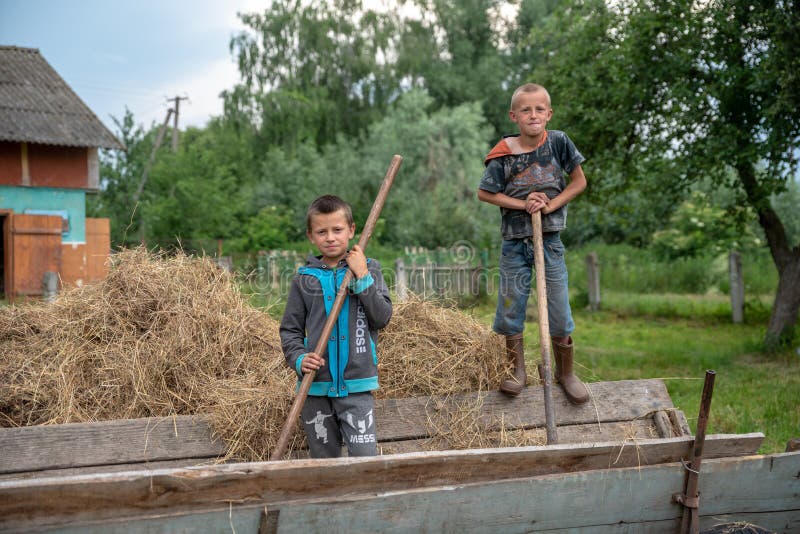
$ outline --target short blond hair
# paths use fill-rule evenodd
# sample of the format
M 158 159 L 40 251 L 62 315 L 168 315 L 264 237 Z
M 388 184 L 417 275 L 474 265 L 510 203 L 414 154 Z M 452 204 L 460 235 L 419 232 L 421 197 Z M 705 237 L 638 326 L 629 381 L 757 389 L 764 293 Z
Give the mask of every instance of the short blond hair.
M 525 93 L 533 93 L 541 91 L 544 92 L 547 97 L 548 106 L 551 106 L 551 99 L 549 93 L 545 87 L 541 85 L 534 83 L 526 83 L 516 89 L 512 95 L 511 100 L 511 109 L 513 112 L 516 101 L 520 94 Z
M 338 211 L 342 211 L 345 217 L 347 224 L 351 226 L 354 224 L 354 218 L 352 213 L 352 209 L 349 203 L 337 196 L 328 194 L 319 197 L 312 202 L 307 211 L 306 219 L 307 223 L 307 232 L 312 232 L 312 217 L 321 214 L 329 214 Z

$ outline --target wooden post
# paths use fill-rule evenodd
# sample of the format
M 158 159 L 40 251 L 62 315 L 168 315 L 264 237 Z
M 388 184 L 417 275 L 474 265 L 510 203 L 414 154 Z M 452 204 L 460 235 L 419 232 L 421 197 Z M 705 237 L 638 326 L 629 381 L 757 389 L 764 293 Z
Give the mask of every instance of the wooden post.
M 488 253 L 488 249 L 484 248 L 481 252 L 480 259 L 481 257 L 481 278 L 482 282 L 480 292 L 481 290 L 483 295 L 489 295 L 489 285 L 488 264 L 489 258 Z
M 542 361 L 540 374 L 543 384 L 544 403 L 546 423 L 546 436 L 548 446 L 558 442 L 552 394 L 551 350 L 547 301 L 545 268 L 543 246 L 543 239 L 541 215 L 541 210 L 532 214 L 534 253 L 538 310 L 538 318 Z
M 600 283 L 599 262 L 596 252 L 591 252 L 586 257 L 586 264 L 588 284 L 588 290 L 589 306 L 591 311 L 598 311 L 600 307 Z
M 430 261 L 429 257 L 424 268 L 425 278 L 425 282 L 423 291 L 423 295 L 427 297 L 432 297 L 434 293 L 434 285 L 433 281 L 434 275 L 434 264 Z
M 395 288 L 398 301 L 402 302 L 407 299 L 408 285 L 407 274 L 403 260 L 399 257 L 395 262 L 395 270 L 396 268 L 395 277 Z
M 58 291 L 58 282 L 59 278 L 58 273 L 51 271 L 46 271 L 43 276 L 42 288 L 43 290 L 43 297 L 46 302 L 52 302 L 56 299 Z
M 741 255 L 735 251 L 731 251 L 729 255 L 729 268 L 730 294 L 732 314 L 732 321 L 737 324 L 742 323 L 744 318 L 744 287 L 742 271 Z
M 188 100 L 188 97 L 183 97 L 175 96 L 174 98 L 169 100 L 174 100 L 174 115 L 173 120 L 172 143 L 171 147 L 173 153 L 178 151 L 178 141 L 179 131 L 178 127 L 179 115 L 179 104 L 181 100 Z

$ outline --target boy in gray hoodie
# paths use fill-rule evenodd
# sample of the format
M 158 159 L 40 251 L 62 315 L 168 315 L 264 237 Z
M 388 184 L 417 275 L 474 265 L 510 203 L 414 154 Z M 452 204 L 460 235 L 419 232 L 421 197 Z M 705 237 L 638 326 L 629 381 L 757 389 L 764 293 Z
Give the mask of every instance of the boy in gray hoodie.
M 301 413 L 302 420 L 312 458 L 340 457 L 342 439 L 350 456 L 368 456 L 377 454 L 373 390 L 378 389 L 376 342 L 378 330 L 388 325 L 392 312 L 392 305 L 379 263 L 366 257 L 358 244 L 348 250 L 349 241 L 355 236 L 355 226 L 350 205 L 334 195 L 324 195 L 312 202 L 307 211 L 307 236 L 322 255 L 310 255 L 293 280 L 280 328 L 282 347 L 287 363 L 300 376 L 313 370 L 317 372 Z M 308 350 L 316 346 L 342 280 L 349 267 L 354 276 L 340 314 L 328 340 L 326 358 Z

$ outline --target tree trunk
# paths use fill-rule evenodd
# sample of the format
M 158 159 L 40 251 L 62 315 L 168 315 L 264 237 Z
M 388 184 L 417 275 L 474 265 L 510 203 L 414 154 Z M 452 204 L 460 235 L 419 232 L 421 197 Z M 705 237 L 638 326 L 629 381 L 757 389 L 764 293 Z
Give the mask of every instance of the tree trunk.
M 764 231 L 772 257 L 779 274 L 779 280 L 772 311 L 765 338 L 765 345 L 769 350 L 793 341 L 800 308 L 800 246 L 791 248 L 782 221 L 770 204 L 768 197 L 758 183 L 752 164 L 738 164 L 737 170 L 749 202 L 756 210 L 760 226 Z
M 794 330 L 798 319 L 798 311 L 800 307 L 800 255 L 795 252 L 790 260 L 779 273 L 779 281 L 772 312 L 767 330 L 765 342 L 768 348 L 775 348 L 781 345 L 791 343 L 795 334 Z

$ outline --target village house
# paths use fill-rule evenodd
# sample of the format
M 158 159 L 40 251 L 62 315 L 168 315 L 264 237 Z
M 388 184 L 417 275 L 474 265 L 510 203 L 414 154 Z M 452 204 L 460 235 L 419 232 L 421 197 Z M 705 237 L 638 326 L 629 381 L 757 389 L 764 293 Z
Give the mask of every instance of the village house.
M 45 272 L 56 272 L 62 284 L 80 285 L 102 278 L 106 273 L 106 262 L 110 252 L 109 219 L 86 218 L 86 195 L 98 192 L 100 187 L 98 149 L 125 149 L 121 144 L 42 56 L 38 49 L 0 46 L 0 226 L 2 230 L 0 274 L 0 293 L 11 302 L 16 298 L 42 295 Z

